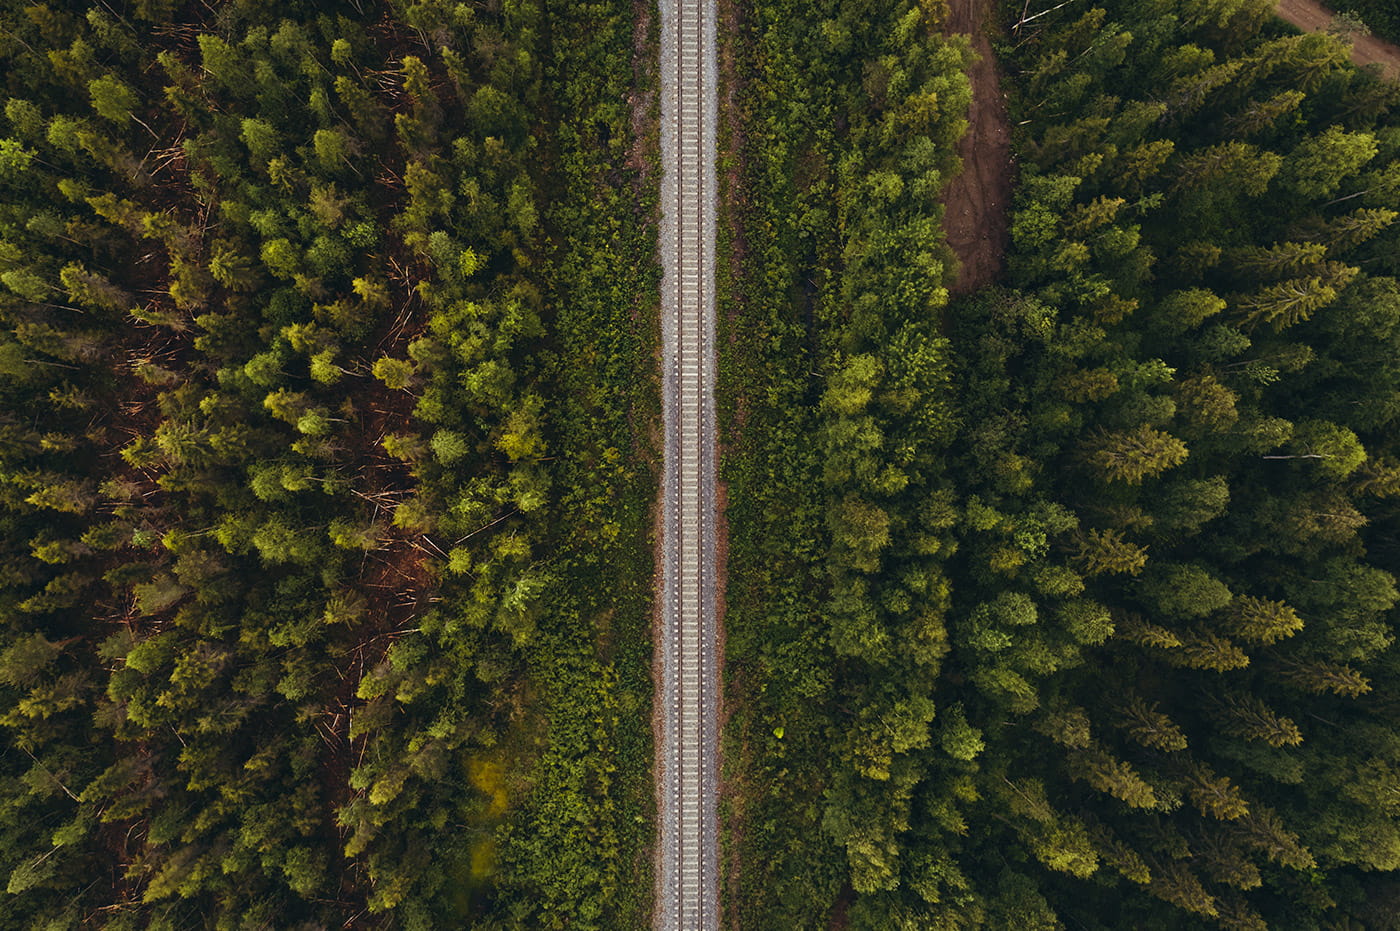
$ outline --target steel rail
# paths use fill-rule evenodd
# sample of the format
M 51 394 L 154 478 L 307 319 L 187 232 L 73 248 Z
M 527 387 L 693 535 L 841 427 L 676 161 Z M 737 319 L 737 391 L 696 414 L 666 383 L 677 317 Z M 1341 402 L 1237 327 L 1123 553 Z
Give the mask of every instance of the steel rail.
M 662 631 L 661 733 L 659 742 L 660 790 L 656 927 L 661 931 L 711 931 L 718 928 L 718 894 L 716 785 L 717 689 L 714 601 L 714 523 L 713 316 L 714 26 L 713 0 L 662 0 L 663 187 L 674 187 L 671 198 L 663 198 L 663 371 L 669 369 L 664 400 L 667 439 L 663 499 Z

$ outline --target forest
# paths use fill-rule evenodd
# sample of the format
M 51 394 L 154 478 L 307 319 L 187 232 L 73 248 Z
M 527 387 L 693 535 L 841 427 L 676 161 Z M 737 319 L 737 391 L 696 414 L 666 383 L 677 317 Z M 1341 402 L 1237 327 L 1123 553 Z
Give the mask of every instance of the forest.
M 726 577 L 722 818 L 724 926 L 758 929 L 1383 931 L 1400 927 L 1400 663 L 1394 647 L 1400 565 L 1400 86 L 1348 63 L 1347 29 L 1303 35 L 1274 17 L 1271 0 L 1006 0 L 990 25 L 1010 111 L 1015 180 L 1005 272 L 996 284 L 958 297 L 940 198 L 968 123 L 970 43 L 948 32 L 946 0 L 724 0 L 718 282 Z M 11 2 L 0 8 L 0 930 L 645 929 L 652 914 L 654 519 L 659 474 L 656 8 L 617 0 L 398 0 Z M 1400 38 L 1391 3 L 1340 1 L 1378 36 Z
M 997 53 L 1010 106 L 1016 181 L 1006 273 L 995 286 L 949 301 L 953 258 L 940 246 L 936 200 L 968 104 L 961 41 L 939 36 L 942 4 L 797 3 L 758 1 L 739 50 L 755 88 L 740 120 L 743 170 L 728 221 L 752 268 L 731 282 L 728 414 L 731 548 L 728 659 L 735 714 L 726 746 L 732 920 L 763 928 L 1388 929 L 1400 913 L 1400 722 L 1395 652 L 1400 326 L 1400 87 L 1350 64 L 1344 34 L 1297 34 L 1262 0 L 1113 0 L 1068 4 L 1003 4 Z
M 656 469 L 647 436 L 660 405 L 648 380 L 656 283 L 648 172 L 623 97 L 635 82 L 633 6 L 602 0 L 547 9 L 542 0 L 195 4 L 142 0 L 123 4 L 4 3 L 0 15 L 5 127 L 0 144 L 0 730 L 0 929 L 639 927 L 648 891 L 650 508 Z

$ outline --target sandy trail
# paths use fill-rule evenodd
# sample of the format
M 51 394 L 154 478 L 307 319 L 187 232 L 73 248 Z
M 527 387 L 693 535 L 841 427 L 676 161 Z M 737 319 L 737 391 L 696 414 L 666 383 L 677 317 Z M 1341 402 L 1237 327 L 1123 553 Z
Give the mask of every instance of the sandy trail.
M 1353 38 L 1351 57 L 1353 62 L 1360 66 L 1375 64 L 1380 65 L 1384 75 L 1391 79 L 1400 79 L 1400 47 L 1372 36 L 1361 36 Z M 1280 0 L 1276 12 L 1279 17 L 1305 31 L 1314 32 L 1325 31 L 1335 15 L 1333 11 L 1314 0 Z

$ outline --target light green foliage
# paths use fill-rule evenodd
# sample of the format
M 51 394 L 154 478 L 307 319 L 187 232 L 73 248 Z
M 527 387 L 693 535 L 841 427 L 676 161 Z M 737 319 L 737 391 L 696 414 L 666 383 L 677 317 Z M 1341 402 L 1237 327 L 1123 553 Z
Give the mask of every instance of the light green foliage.
M 34 156 L 34 152 L 24 147 L 17 139 L 2 139 L 0 143 L 0 177 L 8 181 L 14 181 L 27 170 Z
M 1346 179 L 1360 172 L 1378 153 L 1377 141 L 1372 134 L 1363 132 L 1347 132 L 1334 125 L 1320 134 L 1306 137 L 1287 157 L 1280 179 L 1282 184 L 1302 195 L 1311 198 L 1329 197 L 1336 193 Z
M 135 91 L 114 75 L 107 74 L 90 82 L 88 86 L 93 109 L 103 118 L 120 125 L 131 119 L 133 109 L 138 105 L 139 99 Z
M 407 388 L 412 383 L 415 370 L 414 364 L 407 360 L 397 359 L 385 356 L 376 360 L 373 366 L 373 373 L 375 377 L 384 383 L 386 387 L 397 390 Z
M 1352 474 L 1366 459 L 1366 451 L 1353 431 L 1344 426 L 1328 422 L 1309 419 L 1296 424 L 1288 447 L 1292 455 L 1316 461 L 1320 472 L 1333 480 L 1343 479 Z
M 1188 456 L 1187 447 L 1182 441 L 1165 432 L 1143 424 L 1132 431 L 1105 431 L 1090 439 L 1086 449 L 1085 460 L 1105 481 L 1138 484 L 1184 462 Z

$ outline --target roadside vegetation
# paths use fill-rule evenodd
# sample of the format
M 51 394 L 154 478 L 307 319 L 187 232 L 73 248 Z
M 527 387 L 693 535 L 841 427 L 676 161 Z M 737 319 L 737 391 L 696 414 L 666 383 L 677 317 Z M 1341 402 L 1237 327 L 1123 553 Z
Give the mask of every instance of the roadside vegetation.
M 0 524 L 0 811 L 0 928 L 614 927 L 642 925 L 649 885 L 649 507 L 655 483 L 646 437 L 657 408 L 652 382 L 655 274 L 648 191 L 626 165 L 631 140 L 632 4 L 593 2 L 554 10 L 526 0 L 505 3 L 261 4 L 6 5 L 0 9 L 4 120 L 0 152 Z
M 732 831 L 727 849 L 741 873 L 730 908 L 749 927 L 820 927 L 853 870 L 884 883 L 908 823 L 923 765 L 911 751 L 928 746 L 933 690 L 947 641 L 943 623 L 948 588 L 942 567 L 954 515 L 945 462 L 954 427 L 947 341 L 940 335 L 949 253 L 940 245 L 938 196 L 969 101 L 965 44 L 939 38 L 936 5 L 797 4 L 784 1 L 751 4 L 736 58 L 749 88 L 741 96 L 741 175 L 729 226 L 746 257 L 741 277 L 727 281 L 722 306 L 721 404 L 731 448 L 722 471 L 729 490 L 730 561 L 726 616 L 726 672 L 733 715 L 725 748 Z
M 741 229 L 751 271 L 733 293 L 733 447 L 729 460 L 731 545 L 728 667 L 740 721 L 727 743 L 736 818 L 737 911 L 751 927 L 954 928 L 1390 928 L 1400 892 L 1400 722 L 1394 705 L 1399 351 L 1400 89 L 1350 65 L 1341 40 L 1288 30 L 1261 0 L 1067 5 L 1017 29 L 1024 4 L 1004 5 L 1001 63 L 1007 74 L 1019 174 L 1005 282 L 943 307 L 936 229 L 906 253 L 896 232 L 935 207 L 941 162 L 885 162 L 887 139 L 913 149 L 912 135 L 865 133 L 894 95 L 943 79 L 928 136 L 942 152 L 965 104 L 957 47 L 936 36 L 937 12 L 754 3 L 747 46 L 750 100 Z M 909 332 L 921 334 L 925 365 L 905 364 Z M 870 183 L 854 210 L 853 180 Z M 901 81 L 880 80 L 891 60 Z
M 1369 33 L 1393 42 L 1400 41 L 1400 10 L 1386 0 L 1335 0 L 1327 5 L 1338 14 L 1339 21 L 1335 26 L 1336 31 L 1343 36 L 1356 32 Z

